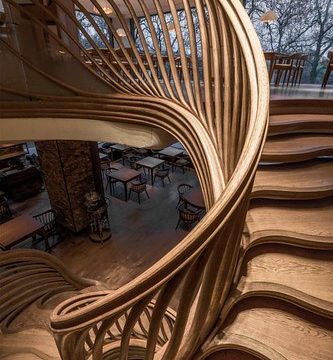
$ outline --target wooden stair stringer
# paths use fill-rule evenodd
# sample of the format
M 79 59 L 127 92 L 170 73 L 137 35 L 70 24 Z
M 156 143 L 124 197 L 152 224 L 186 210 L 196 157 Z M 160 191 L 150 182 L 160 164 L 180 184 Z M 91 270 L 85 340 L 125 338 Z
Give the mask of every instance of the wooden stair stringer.
M 333 250 L 333 196 L 329 198 L 311 201 L 309 200 L 296 202 L 276 200 L 263 200 L 259 199 L 252 202 L 247 214 L 246 225 L 246 232 L 244 248 L 245 252 L 251 248 L 260 245 L 268 243 L 283 244 L 300 247 L 324 250 Z
M 269 123 L 268 136 L 272 136 L 276 135 L 296 133 L 333 133 L 333 115 L 329 114 L 308 114 L 296 113 L 294 114 L 271 114 Z
M 296 311 L 286 303 L 280 308 L 275 305 L 271 306 L 272 302 L 268 299 L 261 299 L 261 301 L 252 307 L 240 306 L 234 312 L 224 325 L 223 331 L 217 334 L 203 349 L 204 354 L 211 353 L 224 348 L 245 349 L 255 355 L 262 359 L 278 360 L 331 360 L 333 348 L 333 331 L 332 326 L 325 325 L 325 319 L 321 318 L 316 315 L 307 315 L 304 310 Z M 315 316 L 320 321 L 313 321 Z
M 60 356 L 53 336 L 48 331 L 41 329 L 27 329 L 18 333 L 8 334 L 1 334 L 0 339 L 0 360 L 14 359 L 18 359 L 20 358 L 26 360 L 34 359 L 51 360 L 60 360 Z
M 266 142 L 261 157 L 261 162 L 269 162 L 267 163 L 275 162 L 279 163 L 296 162 L 309 160 L 321 156 L 333 156 L 333 136 L 329 134 L 328 135 L 318 134 L 300 134 L 295 135 L 284 135 L 269 137 Z
M 251 196 L 252 199 L 257 198 L 281 199 L 286 200 L 298 200 L 317 199 L 327 197 L 333 195 L 333 160 L 323 159 L 317 159 L 304 162 L 293 164 L 262 165 L 258 167 Z

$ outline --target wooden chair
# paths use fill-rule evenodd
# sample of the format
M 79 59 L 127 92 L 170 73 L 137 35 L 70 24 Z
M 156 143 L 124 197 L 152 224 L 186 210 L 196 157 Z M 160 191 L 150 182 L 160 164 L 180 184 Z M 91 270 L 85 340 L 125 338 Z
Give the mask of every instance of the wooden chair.
M 187 209 L 180 208 L 178 209 L 179 213 L 179 219 L 176 227 L 176 231 L 181 224 L 186 226 L 186 227 L 200 221 L 200 211 L 194 211 Z
M 47 252 L 49 249 L 50 251 L 50 246 L 48 240 L 50 237 L 54 237 L 56 236 L 61 237 L 61 236 L 57 229 L 56 224 L 56 216 L 57 214 L 55 210 L 51 209 L 46 211 L 33 216 L 33 217 L 44 225 L 43 227 L 44 237 Z
M 283 84 L 284 86 L 287 76 L 288 76 L 290 71 L 291 71 L 291 56 L 286 55 L 284 56 L 280 56 L 278 60 L 274 65 L 273 69 L 273 73 L 275 70 L 276 74 L 275 81 L 275 86 L 279 86 L 282 77 L 284 74 Z
M 155 182 L 156 177 L 160 178 L 162 182 L 163 188 L 165 185 L 165 181 L 164 183 L 165 178 L 168 178 L 170 184 L 171 182 L 171 178 L 170 180 L 169 173 L 170 169 L 169 167 L 165 167 L 167 168 L 160 169 L 155 172 L 153 182 L 154 184 Z
M 176 208 L 178 209 L 180 206 L 185 205 L 186 202 L 184 198 L 183 199 L 184 194 L 188 192 L 188 191 L 192 189 L 192 185 L 188 184 L 179 184 L 177 188 L 179 199 L 178 197 L 178 202 Z
M 2 200 L 0 203 L 0 224 L 5 222 L 11 219 L 12 217 L 12 213 L 9 206 L 8 202 L 6 200 Z
M 333 70 L 333 51 L 330 51 L 328 55 L 329 59 L 329 63 L 328 64 L 324 75 L 322 84 L 322 88 L 325 88 L 328 82 L 330 75 Z
M 132 191 L 136 193 L 137 193 L 138 201 L 140 205 L 141 203 L 140 196 L 141 192 L 142 194 L 144 191 L 149 199 L 149 196 L 146 188 L 147 184 L 147 180 L 142 180 L 140 181 L 134 181 L 130 183 L 131 185 L 130 191 L 129 194 L 129 198 L 130 198 Z
M 111 173 L 112 171 L 110 169 L 105 172 L 105 174 L 107 179 L 106 186 L 106 192 L 109 186 L 110 194 L 111 195 L 113 195 L 114 194 L 116 185 L 119 181 L 111 177 Z
M 292 85 L 295 86 L 300 84 L 306 62 L 308 58 L 308 54 L 295 54 L 292 59 L 293 64 L 292 67 L 293 68 L 290 74 L 290 76 L 293 71 L 292 78 Z M 288 82 L 289 84 L 289 80 L 288 78 Z
M 190 165 L 191 163 L 190 159 L 188 155 L 184 155 L 182 154 L 178 156 L 177 156 L 175 160 L 172 164 L 173 170 L 173 172 L 176 167 L 181 168 L 184 175 L 185 171 L 185 167 Z

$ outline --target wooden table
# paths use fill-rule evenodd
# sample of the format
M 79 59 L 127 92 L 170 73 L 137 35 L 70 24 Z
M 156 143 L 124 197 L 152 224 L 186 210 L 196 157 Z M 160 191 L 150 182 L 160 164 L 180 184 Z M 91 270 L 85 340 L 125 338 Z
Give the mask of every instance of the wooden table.
M 113 170 L 119 170 L 125 166 L 117 162 L 112 162 L 109 164 L 109 168 Z
M 129 147 L 131 146 L 129 146 L 125 144 L 115 144 L 110 146 L 111 152 L 111 156 L 113 161 L 114 160 L 113 153 L 114 151 L 118 151 L 122 153 L 120 154 L 123 155 L 123 152 L 131 148 Z
M 145 168 L 147 168 L 151 175 L 151 183 L 153 186 L 153 173 L 154 169 L 163 164 L 165 161 L 160 159 L 148 156 L 136 162 L 136 164 Z
M 116 171 L 109 173 L 108 176 L 122 183 L 123 183 L 124 187 L 125 195 L 125 201 L 129 200 L 128 199 L 128 195 L 127 186 L 128 182 L 129 182 L 141 176 L 140 172 L 139 172 L 135 170 L 124 167 L 122 167 L 122 168 Z
M 175 147 L 170 146 L 168 147 L 167 147 L 158 152 L 158 154 L 173 158 L 174 158 L 179 155 L 183 153 L 183 150 L 175 148 Z
M 42 236 L 44 240 L 46 250 L 49 250 L 50 248 L 47 238 L 44 235 L 44 228 L 43 224 L 35 219 L 31 216 L 27 215 L 21 215 L 6 222 L 0 225 L 0 245 L 3 249 L 8 250 L 12 247 L 21 242 L 31 237 L 35 238 L 34 237 L 38 234 Z
M 205 204 L 202 192 L 200 188 L 198 186 L 197 188 L 193 188 L 187 192 L 183 195 L 183 199 L 185 200 L 185 203 L 187 203 L 190 205 L 199 209 L 205 209 Z

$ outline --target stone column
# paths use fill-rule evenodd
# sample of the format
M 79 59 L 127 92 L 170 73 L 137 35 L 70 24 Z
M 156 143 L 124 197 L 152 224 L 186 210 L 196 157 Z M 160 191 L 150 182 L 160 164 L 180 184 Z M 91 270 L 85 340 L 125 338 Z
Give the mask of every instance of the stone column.
M 97 143 L 85 141 L 37 141 L 36 146 L 40 161 L 45 183 L 52 208 L 56 210 L 59 216 L 59 222 L 64 226 L 74 232 L 78 232 L 89 226 L 85 203 L 84 195 L 88 192 L 93 190 L 103 194 L 103 186 L 100 171 Z

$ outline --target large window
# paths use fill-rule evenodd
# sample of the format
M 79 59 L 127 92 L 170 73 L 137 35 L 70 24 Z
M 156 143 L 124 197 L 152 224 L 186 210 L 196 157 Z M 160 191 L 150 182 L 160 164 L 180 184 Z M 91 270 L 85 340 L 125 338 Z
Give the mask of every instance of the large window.
M 76 17 L 82 26 L 89 35 L 94 43 L 100 48 L 105 48 L 106 46 L 105 42 L 102 39 L 97 32 L 94 26 L 84 14 L 84 13 L 80 11 L 76 11 Z M 108 42 L 112 44 L 112 38 L 111 33 L 107 24 L 103 17 L 100 15 L 95 14 L 91 14 L 94 20 L 99 28 L 105 36 Z M 91 48 L 92 44 L 88 40 L 83 33 L 79 29 L 79 39 L 82 45 L 86 48 Z
M 184 43 L 186 55 L 190 56 L 191 52 L 190 39 L 185 11 L 181 10 L 177 12 L 177 14 L 181 28 L 182 36 Z M 168 28 L 168 33 L 174 54 L 179 56 L 179 46 L 174 28 L 174 20 L 171 13 L 165 13 L 164 15 Z M 166 53 L 166 40 L 163 34 L 161 23 L 160 19 L 158 15 L 152 15 L 151 20 L 153 24 L 158 43 L 158 47 L 162 53 Z M 140 26 L 147 44 L 150 53 L 155 53 L 156 51 L 151 32 L 146 18 L 142 16 L 139 20 Z M 197 49 L 198 57 L 201 57 L 202 50 L 201 49 L 201 37 L 199 27 L 199 23 L 196 9 L 192 9 L 192 13 L 193 25 L 195 29 Z M 134 27 L 134 36 L 137 48 L 143 52 L 143 47 L 137 29 Z
M 333 0 L 245 0 L 244 3 L 251 19 L 256 29 L 264 50 L 290 54 L 295 53 L 305 53 L 309 55 L 302 82 L 307 83 L 321 83 L 324 71 L 327 65 L 327 53 L 329 49 L 333 47 Z M 269 10 L 273 10 L 276 15 L 277 19 L 269 23 L 263 23 L 259 18 Z

